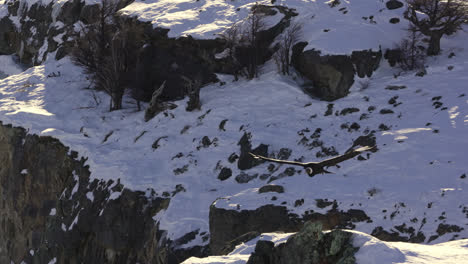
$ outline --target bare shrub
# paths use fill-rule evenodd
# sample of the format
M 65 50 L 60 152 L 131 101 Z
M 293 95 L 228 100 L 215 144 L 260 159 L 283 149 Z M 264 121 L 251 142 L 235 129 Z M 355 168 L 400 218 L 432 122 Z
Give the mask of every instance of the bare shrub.
M 424 45 L 422 41 L 421 35 L 416 28 L 410 26 L 408 37 L 402 40 L 397 49 L 399 50 L 400 57 L 398 63 L 401 69 L 405 71 L 410 70 L 420 69 L 424 68 L 424 65 L 426 57 Z
M 290 73 L 289 68 L 290 70 L 290 64 L 291 50 L 293 46 L 299 39 L 301 35 L 302 27 L 300 24 L 294 23 L 283 32 L 278 43 L 278 49 L 273 56 L 273 57 L 278 68 L 278 71 L 284 75 L 289 75 Z
M 245 43 L 249 49 L 249 62 L 247 66 L 247 78 L 252 79 L 258 76 L 258 72 L 259 50 L 260 46 L 259 39 L 259 35 L 260 31 L 264 30 L 266 26 L 264 19 L 265 19 L 265 15 L 259 11 L 259 5 L 255 4 L 252 8 L 252 12 L 248 17 L 246 23 L 246 27 L 243 33 L 243 38 Z
M 99 14 L 99 18 L 96 23 L 87 25 L 82 28 L 74 49 L 72 53 L 72 60 L 78 65 L 84 67 L 86 73 L 90 75 L 96 89 L 104 91 L 110 95 L 111 101 L 109 107 L 110 111 L 117 110 L 122 108 L 122 98 L 126 89 L 131 82 L 131 77 L 137 55 L 138 48 L 143 41 L 143 32 L 139 27 L 134 24 L 117 23 L 114 18 L 118 7 L 119 1 L 103 0 Z
M 226 29 L 223 33 L 220 34 L 220 36 L 225 42 L 225 48 L 228 49 L 228 56 L 232 64 L 233 68 L 233 72 L 235 80 L 237 81 L 240 73 L 240 69 L 241 67 L 235 55 L 236 49 L 240 44 L 241 35 L 240 28 L 238 24 L 233 24 L 230 28 Z

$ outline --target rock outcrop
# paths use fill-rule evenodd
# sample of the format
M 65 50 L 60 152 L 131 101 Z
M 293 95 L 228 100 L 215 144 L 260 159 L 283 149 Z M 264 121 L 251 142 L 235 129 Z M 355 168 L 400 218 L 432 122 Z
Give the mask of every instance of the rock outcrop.
M 168 206 L 170 198 L 162 198 L 150 190 L 146 192 L 134 191 L 127 189 L 117 181 L 90 180 L 90 172 L 85 164 L 86 159 L 78 159 L 78 154 L 63 145 L 55 138 L 30 135 L 23 129 L 0 123 L 0 196 L 2 200 L 0 207 L 0 263 L 48 263 L 54 259 L 59 263 L 167 263 L 172 251 L 163 242 L 164 237 L 153 217 Z
M 347 211 L 340 211 L 335 208 L 333 208 L 324 214 L 316 213 L 311 213 L 301 216 L 289 213 L 288 209 L 284 206 L 266 205 L 254 210 L 230 210 L 219 208 L 215 204 L 210 207 L 209 224 L 210 222 L 210 247 L 212 255 L 222 254 L 226 245 L 230 245 L 240 237 L 248 233 L 253 232 L 263 233 L 283 231 L 284 232 L 296 232 L 300 230 L 306 221 L 319 222 L 327 230 L 335 228 L 345 228 L 352 229 L 356 226 L 352 223 L 360 222 L 371 221 L 369 217 L 361 210 L 351 209 Z
M 247 264 L 285 264 L 308 263 L 332 263 L 351 264 L 356 262 L 354 255 L 360 248 L 355 248 L 352 244 L 352 233 L 341 230 L 336 230 L 326 233 L 322 233 L 322 227 L 320 223 L 306 222 L 301 231 L 295 234 L 288 239 L 286 243 L 281 244 L 275 247 L 273 242 L 261 240 L 257 242 L 255 250 L 250 257 Z
M 301 75 L 312 82 L 309 86 L 307 83 L 304 87 L 305 91 L 322 99 L 330 101 L 346 96 L 354 82 L 354 78 L 355 74 L 362 78 L 366 76 L 370 77 L 374 71 L 378 68 L 382 55 L 381 51 L 375 52 L 371 50 L 357 51 L 352 52 L 351 56 L 345 55 L 321 55 L 321 52 L 313 49 L 304 51 L 308 43 L 306 42 L 301 42 L 294 45 L 292 52 L 292 64 Z

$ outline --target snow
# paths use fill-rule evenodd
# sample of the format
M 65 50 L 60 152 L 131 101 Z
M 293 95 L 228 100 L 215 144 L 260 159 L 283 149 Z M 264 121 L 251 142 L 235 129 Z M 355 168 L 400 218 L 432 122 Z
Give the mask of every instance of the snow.
M 463 207 L 468 207 L 468 181 L 459 177 L 467 172 L 466 147 L 468 143 L 468 106 L 467 95 L 468 36 L 461 33 L 442 40 L 443 54 L 428 61 L 427 76 L 414 78 L 414 72 L 404 73 L 398 78 L 392 77 L 399 72 L 384 62 L 371 79 L 357 79 L 348 97 L 333 102 L 335 111 L 357 106 L 361 112 L 340 116 L 324 116 L 328 103 L 308 97 L 293 79 L 277 75 L 273 61 L 261 68 L 262 74 L 257 80 L 232 82 L 233 76 L 218 75 L 227 85 L 211 84 L 201 90 L 202 111 L 185 112 L 186 99 L 175 102 L 179 107 L 144 123 L 144 112 L 137 112 L 135 102 L 126 95 L 123 110 L 108 112 L 108 95 L 89 89 L 90 84 L 80 68 L 72 64 L 68 57 L 58 61 L 49 60 L 45 64 L 23 71 L 12 63 L 11 57 L 0 57 L 0 70 L 12 76 L 0 80 L 0 119 L 3 123 L 25 127 L 31 133 L 55 137 L 87 159 L 93 178 L 119 180 L 125 187 L 137 190 L 152 188 L 161 196 L 165 192 L 172 193 L 178 184 L 186 189 L 172 197 L 168 209 L 157 215 L 161 229 L 166 230 L 169 238 L 176 239 L 193 230 L 200 229 L 200 233 L 209 231 L 209 207 L 215 201 L 217 207 L 235 209 L 254 209 L 265 204 L 285 205 L 293 213 L 301 215 L 310 210 L 323 213 L 331 208 L 317 208 L 315 199 L 336 200 L 340 210 L 360 209 L 373 219 L 373 223 L 356 223 L 356 230 L 369 233 L 378 225 L 388 230 L 403 223 L 423 232 L 428 239 L 442 222 L 466 228 L 467 222 Z M 309 41 L 309 48 L 316 48 L 327 53 L 347 53 L 353 50 L 391 46 L 403 36 L 404 20 L 395 26 L 388 23 L 388 18 L 400 15 L 403 9 L 378 12 L 385 4 L 380 1 L 340 1 L 349 13 L 343 14 L 339 7 L 331 8 L 322 1 L 289 0 L 279 2 L 296 8 L 300 14 L 293 19 L 304 24 L 303 39 Z M 375 130 L 379 150 L 364 161 L 350 160 L 342 163 L 340 168 L 330 168 L 333 174 L 308 177 L 303 171 L 291 177 L 281 178 L 271 183 L 284 186 L 285 193 L 258 193 L 258 189 L 268 183 L 257 178 L 246 184 L 239 184 L 233 179 L 241 172 L 226 160 L 233 153 L 239 153 L 238 141 L 245 132 L 251 132 L 253 148 L 261 143 L 269 145 L 269 151 L 277 153 L 282 147 L 294 150 L 290 159 L 316 160 L 317 149 L 298 144 L 302 137 L 297 133 L 308 128 L 304 136 L 309 137 L 318 128 L 322 128 L 321 139 L 327 147 L 334 146 L 339 153 L 346 151 L 357 137 L 363 135 L 365 129 Z M 188 34 L 201 38 L 211 38 L 233 23 L 245 18 L 253 1 L 239 1 L 137 0 L 121 12 L 169 29 L 172 37 Z M 217 179 L 219 172 L 218 163 L 233 170 L 233 177 L 222 182 Z M 204 135 L 217 140 L 216 146 L 198 148 Z M 267 173 L 267 163 L 246 171 L 249 175 Z M 348 131 L 340 128 L 342 123 L 360 123 L 359 131 Z M 446 110 L 434 109 L 432 97 L 440 96 Z M 457 238 L 451 232 L 431 242 L 438 243 Z M 395 91 L 384 89 L 389 85 L 406 85 L 406 89 Z M 150 147 L 160 136 L 167 136 L 156 150 Z M 387 103 L 395 95 L 402 104 L 396 107 Z M 360 17 L 374 15 L 377 24 L 371 24 Z M 378 113 L 383 108 L 393 109 L 395 114 L 383 115 Z M 368 81 L 371 85 L 365 90 L 360 90 L 359 81 Z M 188 167 L 186 172 L 175 176 L 174 169 Z M 468 229 L 464 228 L 458 238 L 468 238 Z M 379 124 L 390 126 L 390 131 L 379 131 Z M 226 119 L 225 132 L 218 129 L 220 122 Z M 297 199 L 304 199 L 304 205 L 295 207 Z M 371 105 L 378 108 L 371 114 L 367 110 Z M 446 58 L 451 51 L 457 53 L 453 59 Z M 370 118 L 360 120 L 361 113 L 367 113 Z M 116 199 L 121 192 L 114 192 L 109 199 Z M 192 243 L 206 243 L 198 236 Z M 274 176 L 286 169 L 283 165 Z M 370 196 L 371 189 L 380 191 Z M 77 192 L 78 182 L 71 192 Z M 111 130 L 112 135 L 102 143 Z M 188 126 L 186 133 L 180 132 Z
M 348 54 L 352 51 L 385 48 L 391 48 L 399 42 L 404 31 L 408 26 L 408 22 L 402 18 L 405 7 L 395 10 L 388 10 L 385 5 L 385 1 L 375 1 L 361 0 L 349 1 L 343 0 L 340 5 L 331 8 L 328 1 L 318 0 L 283 0 L 276 1 L 275 5 L 283 5 L 296 10 L 300 14 L 293 18 L 293 23 L 304 25 L 302 34 L 303 40 L 309 43 L 306 49 L 319 49 L 324 54 Z M 119 11 L 124 15 L 137 17 L 141 21 L 151 22 L 154 27 L 170 28 L 169 37 L 175 37 L 190 35 L 195 38 L 206 39 L 214 38 L 234 23 L 247 19 L 252 4 L 272 5 L 270 0 L 256 1 L 252 0 L 242 1 L 201 0 L 197 1 L 187 0 L 138 0 Z M 395 17 L 400 19 L 399 24 L 392 24 L 388 21 Z M 278 22 L 279 18 L 272 21 Z M 275 23 L 270 21 L 270 25 Z
M 48 264 L 54 264 L 58 261 L 57 260 L 55 257 L 50 261 L 49 260 Z
M 56 208 L 52 208 L 49 214 L 51 216 L 55 216 L 56 214 Z
M 183 264 L 200 264 L 204 263 L 217 264 L 245 264 L 252 253 L 254 252 L 256 244 L 259 240 L 265 240 L 274 242 L 275 246 L 286 242 L 289 237 L 295 233 L 265 233 L 245 243 L 242 243 L 235 248 L 232 252 L 227 255 L 223 256 L 211 256 L 208 258 L 202 258 L 192 257 L 183 262 Z
M 28 174 L 28 170 L 27 169 L 23 169 L 20 173 L 24 175 Z
M 0 78 L 2 78 L 7 77 L 7 76 L 21 73 L 24 69 L 16 63 L 14 58 L 12 56 L 6 55 L 0 55 Z
M 468 263 L 468 239 L 448 242 L 431 245 L 424 245 L 411 243 L 397 242 L 384 242 L 366 234 L 355 231 L 349 231 L 354 233 L 353 241 L 353 245 L 360 248 L 355 256 L 357 264 L 372 264 L 377 263 L 388 264 L 392 263 L 411 264 L 427 264 Z
M 359 247 L 359 251 L 355 254 L 356 264 L 391 264 L 395 263 L 404 264 L 446 264 L 451 263 L 464 264 L 468 263 L 468 239 L 448 242 L 432 245 L 425 245 L 401 242 L 387 242 L 381 241 L 367 234 L 361 232 L 350 230 L 345 231 L 353 233 L 352 242 L 354 247 Z M 265 233 L 258 237 L 240 245 L 228 255 L 222 256 L 212 256 L 205 258 L 200 258 L 192 257 L 183 262 L 183 264 L 220 264 L 224 263 L 241 264 L 247 263 L 249 257 L 254 251 L 257 241 L 262 240 L 270 241 L 274 242 L 276 246 L 281 243 L 285 243 L 288 238 L 295 233 Z

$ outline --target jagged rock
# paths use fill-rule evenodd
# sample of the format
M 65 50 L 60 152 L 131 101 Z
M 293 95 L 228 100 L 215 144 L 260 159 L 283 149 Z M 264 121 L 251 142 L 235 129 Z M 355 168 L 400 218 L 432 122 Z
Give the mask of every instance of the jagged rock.
M 391 0 L 387 2 L 386 3 L 386 7 L 390 10 L 398 9 L 399 8 L 403 7 L 403 3 L 397 0 Z
M 384 58 L 389 62 L 390 66 L 394 67 L 396 64 L 401 62 L 402 60 L 403 53 L 402 53 L 401 49 L 387 49 L 384 55 Z
M 235 177 L 236 182 L 241 183 L 247 183 L 254 179 L 258 177 L 258 174 L 249 175 L 249 174 L 242 172 L 240 174 Z
M 365 50 L 361 51 L 353 51 L 351 55 L 351 61 L 355 66 L 357 75 L 361 78 L 367 77 L 371 77 L 373 72 L 378 69 L 382 56 L 382 51 L 377 51 L 377 52 L 370 50 Z
M 402 226 L 397 226 L 389 231 L 384 230 L 381 226 L 375 227 L 371 234 L 371 235 L 379 239 L 384 241 L 405 242 L 421 243 L 425 241 L 425 237 L 423 233 L 419 232 L 415 232 L 415 228 L 407 228 L 405 224 L 401 225 Z
M 210 208 L 209 222 L 210 230 L 210 248 L 213 255 L 221 254 L 224 246 L 227 242 L 235 239 L 244 234 L 254 231 L 261 233 L 276 231 L 280 231 L 291 232 L 296 231 L 295 224 L 297 223 L 293 220 L 291 221 L 288 216 L 287 207 L 268 205 L 263 206 L 255 210 L 245 210 L 239 211 L 222 209 L 212 205 Z
M 313 82 L 312 86 L 308 87 L 305 87 L 306 92 L 310 93 L 323 99 L 331 101 L 343 97 L 347 95 L 351 86 L 354 82 L 354 67 L 350 57 L 343 55 L 329 55 L 321 56 L 320 51 L 312 50 L 303 51 L 307 44 L 307 42 L 301 42 L 293 46 L 292 64 L 298 72 L 302 74 L 306 78 Z
M 258 191 L 259 193 L 274 192 L 280 193 L 284 193 L 284 187 L 280 185 L 264 185 L 266 186 L 262 186 Z
M 350 264 L 356 261 L 354 255 L 358 248 L 355 248 L 352 243 L 352 233 L 340 230 L 333 230 L 332 232 L 322 233 L 322 225 L 319 223 L 306 222 L 301 231 L 295 234 L 288 239 L 286 243 L 275 247 L 272 242 L 260 241 L 257 244 L 254 252 L 250 257 L 247 264 L 286 264 L 309 263 L 333 263 Z
M 284 232 L 298 232 L 306 221 L 320 222 L 326 230 L 334 228 L 345 228 L 352 229 L 355 227 L 354 222 L 372 221 L 362 210 L 351 209 L 347 211 L 338 211 L 335 206 L 325 214 L 315 213 L 307 213 L 301 217 L 289 213 L 287 207 L 271 205 L 266 205 L 253 210 L 230 210 L 216 207 L 214 203 L 210 208 L 209 222 L 210 230 L 210 245 L 211 253 L 215 255 L 220 253 L 224 245 L 229 241 L 249 232 L 256 231 L 260 233 L 283 231 Z
M 255 238 L 262 234 L 258 233 L 260 232 L 253 231 L 242 235 L 235 239 L 226 243 L 219 254 L 222 255 L 226 255 L 233 251 L 237 245 L 246 242 Z
M 161 239 L 162 234 L 153 218 L 159 211 L 168 208 L 169 199 L 157 197 L 154 192 L 149 196 L 143 192 L 127 190 L 120 182 L 96 180 L 90 181 L 89 167 L 85 165 L 86 159 L 78 160 L 78 153 L 71 151 L 57 140 L 50 137 L 41 137 L 34 135 L 28 135 L 24 129 L 0 123 L 0 193 L 3 201 L 0 205 L 0 231 L 0 263 L 19 263 L 23 261 L 27 263 L 48 263 L 55 257 L 58 263 L 160 263 L 166 259 L 165 252 L 169 250 Z M 28 169 L 26 174 L 19 173 L 24 169 Z M 34 250 L 33 256 L 29 250 Z
M 252 147 L 250 141 L 250 134 L 245 132 L 243 136 L 238 143 L 241 152 L 238 161 L 238 168 L 241 170 L 246 170 L 256 166 L 264 162 L 264 161 L 256 159 L 249 154 L 250 151 L 254 154 L 265 156 L 268 156 L 268 145 L 261 144 L 256 148 L 252 150 L 251 147 Z
M 0 54 L 3 55 L 8 55 L 14 53 L 16 50 L 15 44 L 15 40 L 17 37 L 16 28 L 12 21 L 7 17 L 3 17 L 0 21 Z
M 340 115 L 344 115 L 342 116 L 349 114 L 357 112 L 361 111 L 359 110 L 361 109 L 353 107 L 351 108 L 346 108 L 342 110 L 341 109 Z

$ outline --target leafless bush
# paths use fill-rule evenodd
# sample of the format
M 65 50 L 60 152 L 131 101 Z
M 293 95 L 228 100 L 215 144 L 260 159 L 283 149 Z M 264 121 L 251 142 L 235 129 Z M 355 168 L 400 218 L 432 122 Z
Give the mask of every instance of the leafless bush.
M 235 55 L 236 49 L 240 44 L 241 34 L 240 29 L 238 24 L 233 24 L 230 28 L 226 29 L 223 33 L 220 34 L 220 36 L 225 42 L 225 48 L 228 49 L 228 56 L 231 61 L 233 65 L 233 71 L 235 80 L 238 80 L 238 76 L 240 73 L 240 65 Z
M 400 56 L 398 63 L 401 69 L 405 71 L 410 70 L 420 69 L 424 67 L 426 57 L 424 45 L 422 41 L 421 35 L 416 28 L 412 27 L 409 29 L 409 33 L 408 37 L 402 40 L 397 49 L 399 50 Z
M 243 33 L 243 38 L 250 51 L 249 62 L 247 66 L 247 76 L 250 80 L 258 76 L 258 64 L 260 51 L 259 50 L 260 46 L 259 39 L 259 35 L 260 31 L 264 30 L 266 26 L 264 19 L 265 19 L 265 15 L 259 11 L 259 6 L 260 5 L 256 4 L 252 7 L 252 11 L 248 18 L 247 18 L 245 31 Z
M 136 55 L 137 50 L 143 40 L 143 31 L 133 24 L 118 23 L 113 19 L 119 2 L 110 0 L 103 0 L 98 19 L 96 23 L 83 27 L 78 38 L 74 49 L 72 53 L 72 58 L 75 63 L 84 67 L 86 73 L 90 75 L 96 89 L 102 90 L 109 94 L 111 98 L 110 106 L 109 107 L 110 111 L 117 110 L 122 108 L 122 98 L 126 89 L 129 85 L 131 72 L 134 68 Z
M 300 24 L 294 23 L 283 32 L 278 43 L 278 49 L 273 56 L 273 57 L 278 68 L 278 71 L 284 75 L 290 75 L 289 67 L 290 69 L 290 63 L 291 51 L 292 47 L 299 39 L 301 35 L 302 26 Z

